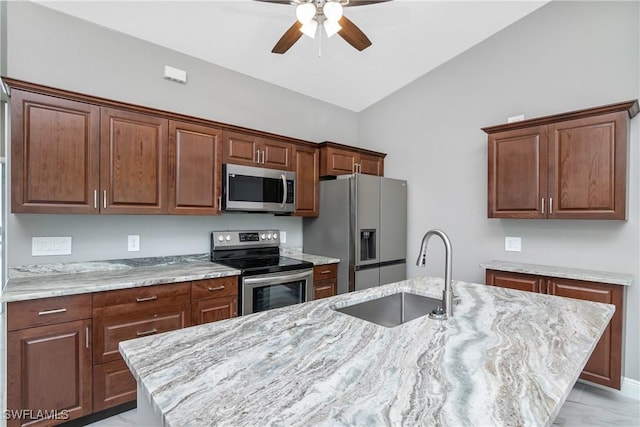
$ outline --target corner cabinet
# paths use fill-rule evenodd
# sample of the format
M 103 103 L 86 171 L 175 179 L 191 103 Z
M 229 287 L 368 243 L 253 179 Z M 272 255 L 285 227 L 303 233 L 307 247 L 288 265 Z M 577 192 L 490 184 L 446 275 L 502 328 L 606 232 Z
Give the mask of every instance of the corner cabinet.
M 380 176 L 384 176 L 384 159 L 386 154 L 326 141 L 319 144 L 320 154 L 320 176 L 336 176 L 348 174 L 359 173 Z
M 526 274 L 493 270 L 487 269 L 486 274 L 486 284 L 501 287 L 597 302 L 615 305 L 616 310 L 610 322 L 596 346 L 580 377 L 585 380 L 616 389 L 620 389 L 621 385 L 622 361 L 622 336 L 624 313 L 624 287 L 620 285 Z
M 627 219 L 626 196 L 629 132 L 629 122 L 638 112 L 638 101 L 626 102 L 491 127 L 482 129 L 488 134 L 488 218 L 568 219 L 602 219 L 623 220 Z

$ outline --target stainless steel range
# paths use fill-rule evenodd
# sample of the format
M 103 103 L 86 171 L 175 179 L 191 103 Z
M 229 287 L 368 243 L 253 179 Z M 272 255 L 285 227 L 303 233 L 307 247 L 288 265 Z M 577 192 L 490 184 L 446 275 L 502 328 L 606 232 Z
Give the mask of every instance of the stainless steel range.
M 279 253 L 280 238 L 278 230 L 244 230 L 242 231 L 215 231 L 211 233 L 211 261 L 237 269 L 241 271 L 239 295 L 239 312 L 244 315 L 304 302 L 313 300 L 313 263 L 282 256 Z

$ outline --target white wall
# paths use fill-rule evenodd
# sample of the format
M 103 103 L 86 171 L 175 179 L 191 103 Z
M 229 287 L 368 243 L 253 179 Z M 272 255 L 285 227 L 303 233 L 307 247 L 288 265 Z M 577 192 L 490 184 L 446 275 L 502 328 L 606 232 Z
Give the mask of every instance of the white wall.
M 388 152 L 385 165 L 387 175 L 409 181 L 408 257 L 417 257 L 421 236 L 430 228 L 442 228 L 450 235 L 454 250 L 453 278 L 484 283 L 484 271 L 478 263 L 495 259 L 614 271 L 634 274 L 636 283 L 628 289 L 626 308 L 626 377 L 640 380 L 640 360 L 637 329 L 640 300 L 639 260 L 640 256 L 639 161 L 640 116 L 633 119 L 630 146 L 629 221 L 527 220 L 509 220 L 487 219 L 487 139 L 480 127 L 505 123 L 507 117 L 522 114 L 529 118 L 635 99 L 640 95 L 639 36 L 639 2 L 552 2 L 359 114 L 359 139 L 361 145 Z M 440 243 L 434 243 L 427 254 L 435 261 L 425 271 L 410 263 L 409 277 L 428 273 L 442 276 L 444 252 Z M 522 236 L 522 253 L 504 252 L 504 236 Z
M 271 132 L 314 142 L 332 140 L 352 144 L 357 144 L 357 122 L 356 113 L 304 96 L 168 49 L 103 28 L 32 3 L 7 1 L 7 76 L 13 78 L 78 92 Z M 218 217 L 138 216 L 83 216 L 9 215 L 8 219 L 8 265 L 197 253 L 208 251 L 208 237 L 211 230 L 275 226 L 288 232 L 287 246 L 302 246 L 301 218 L 266 215 L 226 214 Z M 73 236 L 73 252 L 71 256 L 31 257 L 31 240 L 32 236 Z M 164 80 L 162 76 L 165 63 L 188 71 L 188 84 L 184 85 Z M 126 234 L 141 234 L 141 252 L 126 251 Z

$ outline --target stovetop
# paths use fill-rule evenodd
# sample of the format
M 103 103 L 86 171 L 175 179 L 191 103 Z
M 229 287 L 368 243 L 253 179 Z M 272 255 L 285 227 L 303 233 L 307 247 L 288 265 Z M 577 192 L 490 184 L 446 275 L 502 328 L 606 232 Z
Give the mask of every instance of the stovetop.
M 241 271 L 242 276 L 249 276 L 296 270 L 309 269 L 313 268 L 313 263 L 277 255 L 263 255 L 264 256 L 238 257 L 233 257 L 213 259 L 212 261 Z

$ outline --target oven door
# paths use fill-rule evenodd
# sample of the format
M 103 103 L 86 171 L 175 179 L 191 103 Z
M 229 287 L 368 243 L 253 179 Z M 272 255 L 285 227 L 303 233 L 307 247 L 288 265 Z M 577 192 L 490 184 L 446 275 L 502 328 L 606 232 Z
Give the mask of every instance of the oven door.
M 293 212 L 295 208 L 295 172 L 229 164 L 224 164 L 223 197 L 223 210 L 230 211 L 286 212 Z
M 241 311 L 243 316 L 249 314 L 313 300 L 313 269 L 306 269 L 304 270 L 299 270 L 244 277 L 242 279 L 242 286 L 241 293 L 242 307 Z

